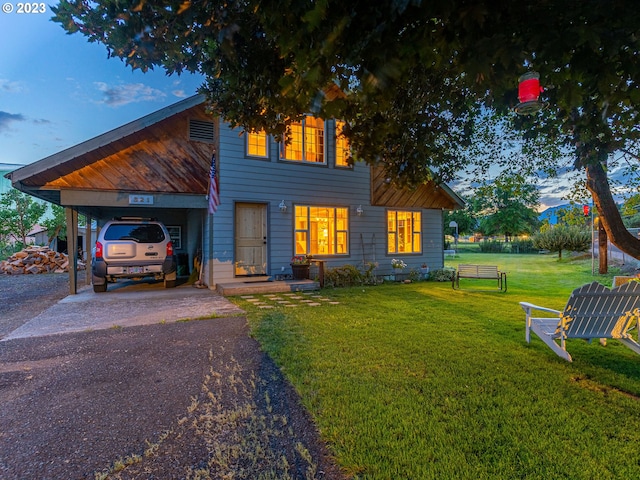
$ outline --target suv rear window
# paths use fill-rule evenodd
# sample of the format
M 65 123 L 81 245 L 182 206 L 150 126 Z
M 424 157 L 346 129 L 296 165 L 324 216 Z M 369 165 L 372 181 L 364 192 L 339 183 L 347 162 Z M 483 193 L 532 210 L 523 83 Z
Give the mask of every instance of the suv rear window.
M 104 240 L 108 241 L 119 240 L 132 240 L 138 243 L 159 243 L 165 240 L 165 236 L 163 230 L 158 224 L 111 224 L 108 228 L 104 235 Z

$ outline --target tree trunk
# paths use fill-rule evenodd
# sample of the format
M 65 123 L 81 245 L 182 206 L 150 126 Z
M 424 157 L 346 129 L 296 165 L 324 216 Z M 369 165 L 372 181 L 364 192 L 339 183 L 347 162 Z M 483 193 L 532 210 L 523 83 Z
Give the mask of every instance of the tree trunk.
M 608 236 L 601 220 L 598 226 L 598 234 L 599 256 L 599 274 L 606 274 L 608 271 Z M 599 216 L 602 218 L 602 215 Z
M 588 189 L 592 194 L 595 206 L 600 214 L 600 221 L 606 232 L 607 238 L 622 251 L 636 259 L 640 259 L 640 240 L 630 233 L 624 225 L 619 211 L 611 193 L 610 187 L 608 183 L 606 173 L 602 164 L 600 162 L 586 167 L 587 180 L 586 185 Z

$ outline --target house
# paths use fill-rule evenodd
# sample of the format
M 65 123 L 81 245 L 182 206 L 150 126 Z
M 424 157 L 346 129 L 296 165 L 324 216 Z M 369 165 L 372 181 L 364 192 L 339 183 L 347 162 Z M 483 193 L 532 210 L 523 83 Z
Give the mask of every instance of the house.
M 140 216 L 157 218 L 167 225 L 174 240 L 176 253 L 190 266 L 201 253 L 203 261 L 203 281 L 212 288 L 227 282 L 262 281 L 291 273 L 290 260 L 294 255 L 311 255 L 330 268 L 344 264 L 361 265 L 377 261 L 379 274 L 391 273 L 391 259 L 400 257 L 411 269 L 426 264 L 436 269 L 443 266 L 443 211 L 463 207 L 463 201 L 447 186 L 428 183 L 414 190 L 398 190 L 389 184 L 381 170 L 362 163 L 347 165 L 345 151 L 348 147 L 339 135 L 340 122 L 307 116 L 301 123 L 292 126 L 290 142 L 278 143 L 272 137 L 259 133 L 245 133 L 206 113 L 204 96 L 197 95 L 8 174 L 14 187 L 32 195 L 66 207 L 68 223 L 76 225 L 78 213 L 97 220 L 99 226 L 115 216 Z M 214 214 L 209 214 L 207 196 L 212 158 L 215 162 L 219 204 Z

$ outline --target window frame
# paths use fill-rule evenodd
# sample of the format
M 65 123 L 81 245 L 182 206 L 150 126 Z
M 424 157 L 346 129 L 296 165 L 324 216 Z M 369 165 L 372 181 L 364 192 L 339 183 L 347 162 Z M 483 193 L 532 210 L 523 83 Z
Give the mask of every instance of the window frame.
M 335 145 L 335 167 L 342 169 L 353 169 L 353 164 L 350 164 L 347 160 L 347 156 L 344 152 L 346 151 L 350 151 L 350 146 L 348 141 L 345 137 L 340 135 L 342 128 L 339 127 L 346 124 L 346 122 L 336 119 L 334 123 L 335 123 L 334 135 Z M 343 153 L 339 154 L 340 149 L 342 149 Z M 338 163 L 340 158 L 342 163 Z
M 386 227 L 387 249 L 387 255 L 418 255 L 423 253 L 423 234 L 422 229 L 423 227 L 422 210 L 416 210 L 388 209 L 386 212 Z M 411 241 L 412 251 L 399 251 L 399 241 L 400 235 L 397 233 L 401 230 L 398 221 L 398 213 L 406 214 L 411 214 Z M 392 226 L 390 215 L 394 215 L 394 225 Z M 417 231 L 415 227 L 416 219 L 419 227 Z M 394 247 L 393 251 L 390 249 L 392 242 Z M 391 241 L 392 234 L 394 237 L 394 242 Z M 393 227 L 393 230 L 389 229 Z
M 258 131 L 254 132 L 245 131 L 245 152 L 246 156 L 251 158 L 268 159 L 269 157 L 269 135 L 263 130 Z M 256 137 L 263 134 L 265 140 L 265 144 L 264 146 L 266 154 L 262 155 L 250 152 L 250 141 L 252 137 Z
M 340 206 L 322 205 L 294 204 L 294 211 L 293 234 L 293 249 L 294 255 L 308 255 L 333 258 L 338 257 L 345 257 L 350 255 L 350 216 L 349 207 Z M 319 252 L 319 243 L 314 250 L 312 243 L 314 239 L 313 230 L 312 209 L 324 209 L 329 210 L 332 214 L 331 218 L 327 217 L 330 224 L 328 227 L 332 232 L 332 239 L 326 244 L 334 249 L 334 253 Z M 298 209 L 305 209 L 306 212 L 303 224 L 303 228 L 300 228 L 299 218 L 301 214 Z M 304 251 L 298 249 L 299 242 L 304 242 Z M 344 221 L 344 228 L 339 228 L 340 221 Z M 338 251 L 341 244 L 344 249 L 343 253 Z M 318 237 L 316 228 L 315 237 Z M 343 215 L 339 217 L 339 212 Z
M 321 118 L 310 115 L 306 115 L 298 122 L 294 122 L 289 126 L 288 131 L 280 143 L 279 154 L 279 160 L 289 162 L 301 163 L 311 165 L 327 165 L 327 122 Z M 316 153 L 316 155 L 321 155 L 322 161 L 307 160 L 307 154 L 308 134 L 306 125 L 308 117 L 321 122 L 322 122 L 322 142 L 316 145 L 316 150 L 321 150 L 320 154 Z M 292 127 L 300 127 L 300 140 L 295 143 L 301 145 L 300 151 L 301 159 L 293 158 L 287 158 L 288 151 L 294 151 L 291 147 L 294 133 L 291 131 Z

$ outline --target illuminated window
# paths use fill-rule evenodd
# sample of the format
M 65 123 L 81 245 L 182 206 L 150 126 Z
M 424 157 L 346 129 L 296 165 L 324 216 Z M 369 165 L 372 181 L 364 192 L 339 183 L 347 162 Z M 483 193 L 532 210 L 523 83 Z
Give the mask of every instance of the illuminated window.
M 246 132 L 245 134 L 247 138 L 247 156 L 267 157 L 267 136 L 266 131 L 262 130 L 255 132 Z
M 348 208 L 324 207 L 295 206 L 295 255 L 348 255 Z
M 387 211 L 387 218 L 388 253 L 421 253 L 421 212 L 401 211 Z
M 346 122 L 340 121 L 336 121 L 336 166 L 343 167 L 350 167 L 348 159 L 350 155 L 350 149 L 348 141 L 342 133 Z
M 291 124 L 289 131 L 284 142 L 281 143 L 281 159 L 314 163 L 325 163 L 324 151 L 325 147 L 324 140 L 324 121 L 315 117 L 307 116 L 302 121 Z

